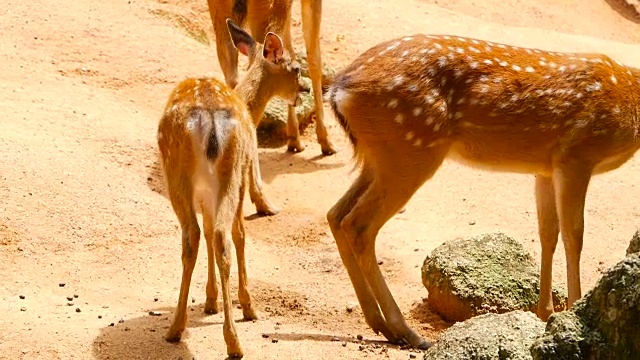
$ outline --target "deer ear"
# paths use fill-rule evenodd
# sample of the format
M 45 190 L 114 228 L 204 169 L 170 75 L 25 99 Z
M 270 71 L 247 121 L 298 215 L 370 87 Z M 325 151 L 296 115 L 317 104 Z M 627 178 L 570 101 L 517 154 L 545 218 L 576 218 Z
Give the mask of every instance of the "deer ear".
M 283 58 L 284 48 L 283 43 L 280 37 L 274 33 L 268 32 L 265 37 L 264 45 L 263 50 L 263 57 L 267 60 L 271 62 L 276 64 L 280 62 Z
M 246 56 L 250 56 L 254 49 L 256 45 L 256 43 L 249 33 L 248 33 L 229 18 L 226 21 L 229 32 L 233 43 L 236 49 L 241 53 Z

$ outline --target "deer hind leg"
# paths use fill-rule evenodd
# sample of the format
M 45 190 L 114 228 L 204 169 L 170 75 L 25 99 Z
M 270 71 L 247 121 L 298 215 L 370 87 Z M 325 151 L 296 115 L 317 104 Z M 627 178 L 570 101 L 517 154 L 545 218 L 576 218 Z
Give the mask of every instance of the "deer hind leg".
M 441 145 L 432 148 L 427 152 L 420 153 L 420 157 L 430 161 L 418 164 L 389 157 L 380 149 L 377 155 L 378 164 L 375 179 L 359 199 L 348 215 L 344 217 L 341 227 L 346 234 L 357 262 L 368 283 L 373 291 L 375 297 L 383 313 L 389 328 L 396 338 L 400 339 L 415 348 L 424 349 L 430 348 L 431 344 L 425 340 L 409 327 L 392 295 L 380 270 L 375 251 L 375 240 L 380 228 L 406 204 L 418 188 L 435 173 L 442 163 L 450 145 Z
M 261 215 L 275 215 L 279 213 L 279 209 L 270 203 L 263 192 L 262 183 L 257 146 L 253 146 L 250 162 L 250 168 L 248 172 L 249 180 L 249 190 L 251 202 L 255 204 L 257 213 Z
M 218 290 L 216 279 L 216 272 L 213 230 L 214 232 L 213 223 L 213 214 L 210 208 L 202 202 L 201 206 L 203 221 L 203 226 L 204 236 L 206 240 L 208 265 L 207 268 L 208 272 L 208 276 L 206 288 L 206 299 L 204 309 L 205 314 L 217 314 L 219 311 L 219 307 L 217 302 Z
M 291 152 L 302 152 L 305 148 L 300 139 L 299 124 L 294 105 L 288 105 L 288 113 L 286 130 L 288 141 L 287 149 Z M 283 39 L 285 48 L 294 56 L 295 52 L 292 44 L 290 18 L 288 18 L 284 26 Z
M 216 213 L 214 229 L 214 247 L 216 260 L 220 273 L 223 302 L 224 316 L 223 332 L 225 341 L 227 348 L 227 353 L 229 357 L 242 357 L 243 354 L 233 320 L 232 305 L 229 286 L 230 270 L 232 260 L 231 255 L 231 243 L 233 227 L 237 209 L 239 205 L 239 193 L 240 185 L 243 179 L 242 174 L 238 166 L 229 166 L 229 164 L 222 164 L 218 166 L 220 179 L 220 184 L 219 205 Z
M 319 39 L 322 15 L 322 0 L 303 0 L 301 6 L 302 24 L 310 78 L 312 82 L 315 106 L 316 126 L 316 133 L 318 141 L 321 146 L 322 154 L 327 155 L 331 155 L 336 153 L 336 149 L 329 139 L 324 120 L 322 85 L 322 63 Z
M 233 18 L 231 8 L 224 9 L 226 1 L 222 1 L 208 0 L 208 6 L 213 25 L 216 41 L 216 47 L 217 57 L 226 82 L 231 88 L 235 88 L 238 83 L 238 52 L 234 46 L 229 34 L 226 22 L 226 18 Z
M 552 298 L 552 262 L 557 243 L 559 231 L 559 223 L 556 208 L 555 194 L 552 177 L 536 176 L 536 183 L 535 187 L 539 233 L 542 253 L 541 258 L 540 283 L 540 289 L 537 313 L 538 317 L 545 322 L 554 310 Z
M 346 268 L 367 323 L 376 334 L 381 332 L 391 343 L 396 343 L 399 341 L 389 329 L 371 289 L 364 276 L 354 256 L 353 252 L 346 236 L 340 226 L 344 218 L 354 206 L 358 199 L 368 188 L 373 180 L 371 171 L 365 167 L 358 178 L 354 182 L 351 187 L 335 205 L 330 210 L 327 214 L 327 219 L 342 260 Z
M 191 181 L 182 177 L 174 181 L 170 176 L 168 180 L 171 203 L 180 223 L 182 230 L 182 259 L 183 271 L 178 303 L 172 324 L 164 338 L 170 342 L 176 342 L 180 340 L 183 332 L 186 328 L 187 316 L 186 309 L 190 284 L 194 267 L 196 262 L 199 247 L 200 229 L 198 225 L 196 215 L 193 207 L 192 198 L 193 191 Z
M 245 259 L 245 233 L 243 216 L 242 211 L 243 200 L 245 191 L 243 187 L 240 191 L 238 206 L 236 212 L 233 228 L 233 241 L 235 246 L 238 265 L 239 282 L 238 291 L 238 298 L 243 311 L 243 317 L 247 320 L 253 320 L 258 319 L 256 312 L 252 305 L 252 300 L 247 283 L 247 275 Z
M 580 164 L 565 162 L 553 169 L 553 182 L 555 191 L 557 211 L 559 220 L 560 230 L 565 250 L 567 273 L 568 295 L 567 307 L 571 308 L 572 304 L 581 297 L 580 270 L 580 260 L 583 243 L 584 221 L 584 208 L 588 186 L 592 171 L 590 167 Z

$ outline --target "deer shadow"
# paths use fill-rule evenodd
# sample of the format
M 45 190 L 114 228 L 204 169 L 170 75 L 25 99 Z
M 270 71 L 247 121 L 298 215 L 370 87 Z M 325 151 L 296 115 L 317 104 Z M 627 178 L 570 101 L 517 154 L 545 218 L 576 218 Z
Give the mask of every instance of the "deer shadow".
M 626 19 L 636 24 L 640 24 L 640 15 L 636 9 L 632 5 L 628 4 L 623 0 L 605 0 L 606 3 L 614 10 Z

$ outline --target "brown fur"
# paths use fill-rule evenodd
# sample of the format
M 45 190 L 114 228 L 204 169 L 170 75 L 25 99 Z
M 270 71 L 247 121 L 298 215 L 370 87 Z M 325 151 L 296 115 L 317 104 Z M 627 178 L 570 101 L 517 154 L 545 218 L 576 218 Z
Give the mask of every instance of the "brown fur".
M 236 333 L 232 316 L 232 305 L 229 292 L 230 258 L 229 240 L 233 239 L 237 255 L 239 279 L 238 295 L 245 319 L 257 319 L 248 289 L 244 255 L 244 230 L 242 208 L 248 176 L 250 196 L 259 213 L 275 214 L 277 210 L 264 197 L 261 186 L 254 119 L 261 117 L 267 102 L 276 94 L 293 104 L 297 100 L 299 67 L 291 61 L 290 54 L 283 47 L 281 40 L 273 33 L 266 34 L 264 46 L 256 42 L 245 32 L 230 22 L 229 29 L 236 45 L 250 57 L 251 65 L 245 78 L 234 91 L 221 81 L 212 78 L 188 79 L 181 82 L 171 93 L 158 128 L 158 146 L 171 203 L 182 229 L 182 254 L 183 272 L 178 304 L 172 325 L 165 337 L 168 341 L 179 341 L 186 326 L 187 319 L 186 306 L 191 278 L 199 247 L 200 231 L 196 217 L 196 207 L 201 208 L 208 255 L 208 275 L 205 313 L 218 313 L 215 262 L 219 266 L 223 296 L 225 320 L 223 328 L 228 356 L 242 357 L 243 353 Z
M 283 35 L 285 47 L 291 54 L 295 54 L 291 38 L 291 10 L 292 0 L 207 0 L 216 38 L 217 56 L 227 84 L 233 88 L 236 86 L 238 74 L 237 68 L 238 64 L 237 52 L 230 41 L 225 22 L 227 18 L 232 18 L 241 25 L 246 24 L 255 38 L 262 38 L 269 31 Z M 301 0 L 302 20 L 303 30 L 309 68 L 315 101 L 316 133 L 323 155 L 331 155 L 335 153 L 336 149 L 329 139 L 324 120 L 322 88 L 322 64 L 319 38 L 321 22 L 322 0 Z M 289 151 L 298 152 L 303 151 L 305 147 L 300 140 L 299 127 L 293 106 L 290 105 L 288 110 L 287 131 Z
M 416 347 L 429 347 L 428 343 L 408 327 L 378 267 L 375 252 L 375 239 L 379 230 L 412 196 L 421 185 L 433 176 L 447 156 L 487 170 L 526 173 L 536 175 L 536 194 L 542 254 L 538 316 L 545 321 L 553 311 L 551 296 L 552 259 L 560 232 L 566 249 L 569 307 L 581 296 L 579 263 L 583 240 L 583 213 L 588 184 L 592 175 L 612 170 L 624 164 L 640 147 L 638 116 L 640 112 L 640 71 L 623 65 L 601 54 L 556 53 L 452 36 L 414 35 L 381 43 L 366 51 L 337 75 L 328 95 L 333 109 L 351 139 L 361 171 L 351 188 L 326 215 L 368 323 L 374 331 L 383 333 L 390 341 L 404 341 Z

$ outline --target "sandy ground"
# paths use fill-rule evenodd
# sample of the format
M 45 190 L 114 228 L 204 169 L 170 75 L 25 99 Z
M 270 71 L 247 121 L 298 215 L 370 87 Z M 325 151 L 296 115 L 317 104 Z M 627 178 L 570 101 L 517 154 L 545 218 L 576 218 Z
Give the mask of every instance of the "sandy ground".
M 182 342 L 170 345 L 162 340 L 176 305 L 181 274 L 180 230 L 164 191 L 156 157 L 156 126 L 170 89 L 185 76 L 221 76 L 213 44 L 206 2 L 189 0 L 3 1 L 0 19 L 0 109 L 0 327 L 0 359 L 212 359 L 225 357 L 221 315 L 203 316 L 206 275 L 204 240 L 192 284 L 188 329 Z M 283 148 L 261 150 L 261 166 L 269 197 L 283 210 L 278 216 L 247 220 L 247 252 L 250 286 L 262 320 L 236 323 L 247 359 L 408 358 L 410 351 L 387 345 L 367 327 L 358 308 L 350 314 L 346 309 L 356 298 L 325 221 L 325 213 L 351 184 L 351 151 L 338 124 L 327 114 L 328 130 L 341 151 L 333 157 L 322 157 L 311 127 L 305 136 L 307 151 L 292 156 Z M 506 0 L 467 1 L 347 0 L 325 1 L 322 31 L 323 59 L 338 69 L 373 44 L 397 36 L 421 32 L 457 34 L 551 50 L 603 52 L 629 65 L 640 66 L 640 25 L 617 13 L 607 2 L 595 0 L 540 1 Z M 410 324 L 431 341 L 448 325 L 430 311 L 419 275 L 423 259 L 434 247 L 451 238 L 500 230 L 518 238 L 539 262 L 533 183 L 531 176 L 482 172 L 447 161 L 433 179 L 421 188 L 406 208 L 380 231 L 377 247 L 387 281 Z M 634 159 L 616 171 L 594 178 L 588 195 L 582 279 L 584 292 L 593 286 L 602 270 L 620 260 L 637 225 L 640 163 Z M 560 245 L 554 263 L 554 281 L 565 284 L 564 255 Z M 294 7 L 295 44 L 302 47 L 298 3 Z M 353 341 L 358 333 L 365 337 L 365 352 Z M 246 201 L 246 215 L 254 214 L 254 207 Z M 162 311 L 162 317 L 148 316 L 149 310 Z M 232 271 L 233 294 L 238 274 Z

